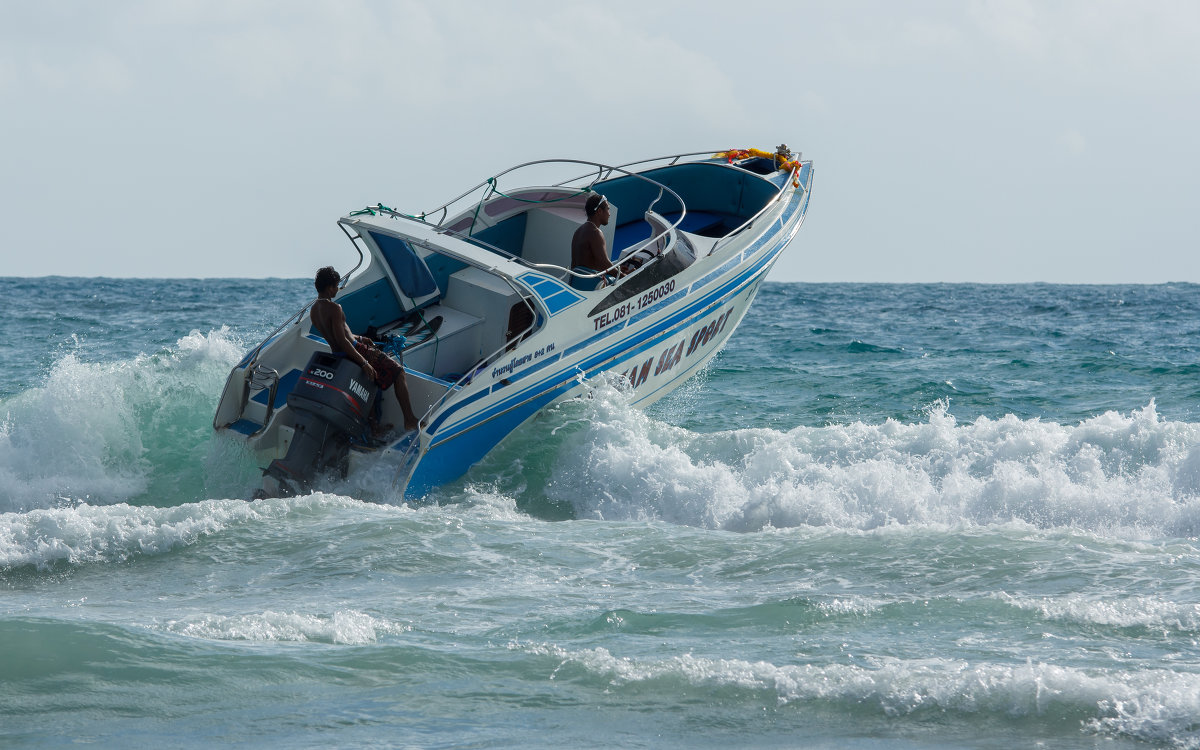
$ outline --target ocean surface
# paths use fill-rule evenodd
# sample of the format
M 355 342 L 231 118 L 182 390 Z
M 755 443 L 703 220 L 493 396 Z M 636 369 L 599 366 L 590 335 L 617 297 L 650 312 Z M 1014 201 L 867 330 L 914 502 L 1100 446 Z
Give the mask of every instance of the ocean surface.
M 212 433 L 212 414 L 230 368 L 256 342 L 312 296 L 309 280 L 146 280 L 6 278 L 0 325 L 0 747 L 413 747 L 418 748 L 1200 748 L 1200 286 L 767 284 L 723 353 L 697 378 L 644 413 L 630 408 L 616 383 L 594 382 L 590 394 L 535 417 L 463 478 L 412 505 L 367 478 L 304 497 L 247 502 L 260 477 L 252 459 Z

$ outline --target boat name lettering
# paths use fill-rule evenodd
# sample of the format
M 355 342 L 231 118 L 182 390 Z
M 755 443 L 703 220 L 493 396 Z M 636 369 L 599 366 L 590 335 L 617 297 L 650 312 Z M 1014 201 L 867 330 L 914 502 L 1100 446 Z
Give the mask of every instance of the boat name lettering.
M 556 343 L 548 343 L 547 345 L 538 349 L 532 353 L 510 359 L 509 363 L 493 369 L 490 374 L 492 378 L 510 374 L 516 369 L 530 362 L 556 350 Z
M 520 357 L 515 357 L 511 359 L 509 363 L 493 369 L 490 374 L 494 378 L 503 375 L 511 374 L 515 369 L 533 360 L 533 354 L 528 354 Z
M 695 332 L 688 347 L 687 354 L 690 355 L 698 348 L 707 344 L 712 338 L 723 330 L 733 310 L 730 309 L 707 325 Z
M 651 357 L 621 374 L 635 388 L 640 387 L 648 378 L 651 372 L 656 376 L 669 372 L 684 359 L 713 341 L 724 329 L 733 312 L 731 308 L 698 328 L 689 339 L 685 338 L 668 346 L 656 357 Z

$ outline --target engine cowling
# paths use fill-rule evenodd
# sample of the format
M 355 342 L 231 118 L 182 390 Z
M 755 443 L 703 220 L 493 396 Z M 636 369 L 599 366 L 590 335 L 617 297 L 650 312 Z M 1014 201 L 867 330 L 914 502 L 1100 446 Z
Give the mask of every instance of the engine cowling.
M 263 496 L 288 496 L 309 490 L 313 476 L 334 469 L 345 476 L 350 442 L 355 439 L 369 440 L 370 416 L 378 395 L 378 389 L 358 365 L 347 358 L 317 351 L 312 356 L 287 399 L 295 430 L 288 452 L 284 458 L 273 460 L 264 473 Z

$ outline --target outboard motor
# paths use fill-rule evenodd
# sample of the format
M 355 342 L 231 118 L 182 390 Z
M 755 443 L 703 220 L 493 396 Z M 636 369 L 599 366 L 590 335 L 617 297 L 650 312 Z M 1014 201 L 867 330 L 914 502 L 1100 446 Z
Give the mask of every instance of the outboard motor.
M 317 474 L 334 468 L 345 477 L 351 440 L 369 436 L 369 417 L 378 395 L 378 388 L 353 361 L 327 353 L 319 352 L 313 354 L 294 388 L 287 396 L 287 405 L 292 413 L 295 431 L 285 458 L 273 460 L 264 473 L 264 496 L 289 496 L 308 491 L 311 479 Z

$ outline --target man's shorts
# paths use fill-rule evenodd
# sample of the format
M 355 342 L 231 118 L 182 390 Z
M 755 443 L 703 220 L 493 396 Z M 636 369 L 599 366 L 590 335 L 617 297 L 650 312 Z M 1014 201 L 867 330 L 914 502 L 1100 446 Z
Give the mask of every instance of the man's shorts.
M 380 389 L 385 390 L 392 387 L 396 380 L 401 377 L 403 372 L 401 364 L 376 347 L 367 345 L 355 338 L 354 346 L 356 351 L 375 369 L 376 374 L 375 383 Z

